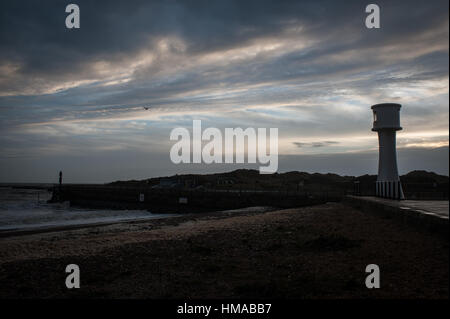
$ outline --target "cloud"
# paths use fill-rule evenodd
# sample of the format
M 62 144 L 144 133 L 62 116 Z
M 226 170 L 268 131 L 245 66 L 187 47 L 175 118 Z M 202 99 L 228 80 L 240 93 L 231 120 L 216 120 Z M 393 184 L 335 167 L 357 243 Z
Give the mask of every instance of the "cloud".
M 293 144 L 300 148 L 307 147 L 312 147 L 316 148 L 333 145 L 335 144 L 339 144 L 339 142 L 335 141 L 321 141 L 319 142 L 313 142 L 309 143 L 299 142 L 293 142 Z

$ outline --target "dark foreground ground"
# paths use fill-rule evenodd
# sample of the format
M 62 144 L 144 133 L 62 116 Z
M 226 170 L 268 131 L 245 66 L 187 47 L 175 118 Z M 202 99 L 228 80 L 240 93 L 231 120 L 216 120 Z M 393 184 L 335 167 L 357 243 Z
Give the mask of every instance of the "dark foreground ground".
M 0 239 L 0 298 L 63 298 L 70 297 L 93 298 L 345 298 L 449 298 L 449 253 L 448 238 L 421 231 L 395 221 L 359 211 L 340 204 L 327 204 L 318 206 L 261 213 L 257 212 L 219 213 L 186 216 L 140 223 L 130 223 L 68 231 L 20 236 Z M 69 290 L 65 287 L 65 266 L 73 263 L 79 265 L 81 272 L 81 288 Z M 381 271 L 381 288 L 368 290 L 365 285 L 365 269 L 367 264 L 377 264 Z

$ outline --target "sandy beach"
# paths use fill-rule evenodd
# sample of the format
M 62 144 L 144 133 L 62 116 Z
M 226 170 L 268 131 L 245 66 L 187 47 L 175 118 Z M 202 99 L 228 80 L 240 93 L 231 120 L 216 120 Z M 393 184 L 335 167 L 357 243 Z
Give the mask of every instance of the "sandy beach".
M 131 222 L 77 229 L 0 238 L 0 298 L 265 298 L 448 298 L 449 264 L 448 239 L 389 219 L 359 211 L 339 203 L 329 203 L 322 205 L 274 211 L 248 210 L 189 215 L 141 222 Z M 65 267 L 69 264 L 78 264 L 81 272 L 81 288 L 69 290 L 65 286 Z M 365 267 L 369 264 L 377 264 L 381 271 L 381 289 L 367 289 L 364 283 L 366 278 Z

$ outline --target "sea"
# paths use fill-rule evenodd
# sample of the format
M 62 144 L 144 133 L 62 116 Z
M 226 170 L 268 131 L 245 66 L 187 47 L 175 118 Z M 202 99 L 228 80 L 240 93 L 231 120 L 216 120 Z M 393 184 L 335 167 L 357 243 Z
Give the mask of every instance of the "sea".
M 90 209 L 74 207 L 70 206 L 69 202 L 57 203 L 46 203 L 51 197 L 51 192 L 41 185 L 36 185 L 36 188 L 24 188 L 22 184 L 20 187 L 16 186 L 0 186 L 0 232 L 5 231 L 33 229 L 66 226 L 83 225 L 129 221 L 172 217 L 178 215 L 170 214 L 154 214 L 146 210 L 122 210 L 100 209 Z

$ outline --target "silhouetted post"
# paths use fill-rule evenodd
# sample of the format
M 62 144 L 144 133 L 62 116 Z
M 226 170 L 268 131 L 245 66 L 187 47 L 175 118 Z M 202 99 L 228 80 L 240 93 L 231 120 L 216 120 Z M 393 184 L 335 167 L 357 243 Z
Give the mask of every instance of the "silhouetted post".
M 356 195 L 360 196 L 361 194 L 361 188 L 360 181 L 354 181 L 354 195 Z
M 61 201 L 62 193 L 62 171 L 60 171 L 59 174 L 59 187 L 58 187 L 59 189 L 58 194 L 59 192 L 58 200 Z

